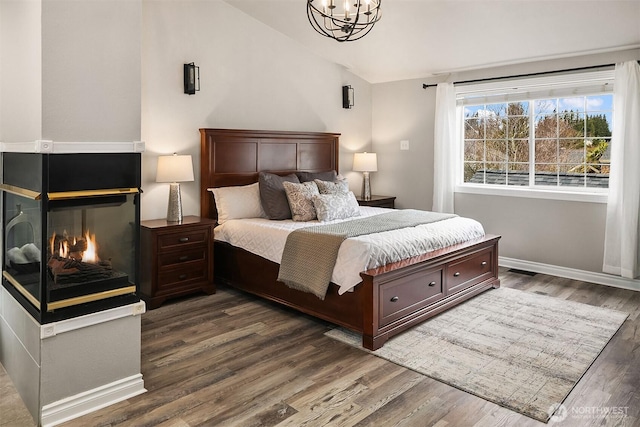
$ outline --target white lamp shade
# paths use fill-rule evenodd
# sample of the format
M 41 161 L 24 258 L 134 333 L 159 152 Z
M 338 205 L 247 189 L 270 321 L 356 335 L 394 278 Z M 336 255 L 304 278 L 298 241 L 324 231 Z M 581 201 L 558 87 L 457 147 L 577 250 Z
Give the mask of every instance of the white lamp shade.
M 377 157 L 376 153 L 369 153 L 365 152 L 363 153 L 354 153 L 353 168 L 354 171 L 365 172 L 377 172 Z
M 168 156 L 159 156 L 158 159 L 156 182 L 181 182 L 194 181 L 194 175 L 191 155 L 174 155 L 176 154 Z

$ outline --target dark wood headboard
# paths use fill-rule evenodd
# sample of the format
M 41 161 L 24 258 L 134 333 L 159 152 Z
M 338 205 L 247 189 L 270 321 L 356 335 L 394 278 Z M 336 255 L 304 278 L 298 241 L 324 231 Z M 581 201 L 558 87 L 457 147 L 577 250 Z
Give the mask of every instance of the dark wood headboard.
M 263 170 L 282 175 L 297 171 L 320 172 L 334 170 L 338 173 L 339 139 L 340 134 L 332 133 L 216 129 L 200 129 L 201 137 L 201 146 L 200 185 L 201 217 L 218 218 L 212 194 L 206 189 L 210 188 L 251 184 L 258 181 L 258 173 Z

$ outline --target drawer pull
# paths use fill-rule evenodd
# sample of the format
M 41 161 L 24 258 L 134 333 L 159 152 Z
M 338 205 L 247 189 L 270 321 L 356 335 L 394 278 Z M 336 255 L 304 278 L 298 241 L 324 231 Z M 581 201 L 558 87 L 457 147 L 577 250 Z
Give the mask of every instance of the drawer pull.
M 187 278 L 187 274 L 182 274 L 179 276 L 179 280 L 183 280 Z
M 456 277 L 460 276 L 460 272 L 456 272 L 452 275 L 455 277 Z
M 487 264 L 486 260 L 485 262 L 484 260 L 481 264 L 481 266 L 486 266 Z
M 185 255 L 179 257 L 179 261 L 185 261 L 189 259 L 189 256 Z
M 399 298 L 398 296 L 394 296 L 389 300 L 392 302 L 396 302 L 400 299 Z
M 189 241 L 189 238 L 187 237 L 183 237 L 179 239 L 179 242 L 184 243 L 185 243 Z
M 428 286 L 431 287 L 435 286 L 437 284 L 435 283 L 437 282 L 433 281 L 429 283 Z

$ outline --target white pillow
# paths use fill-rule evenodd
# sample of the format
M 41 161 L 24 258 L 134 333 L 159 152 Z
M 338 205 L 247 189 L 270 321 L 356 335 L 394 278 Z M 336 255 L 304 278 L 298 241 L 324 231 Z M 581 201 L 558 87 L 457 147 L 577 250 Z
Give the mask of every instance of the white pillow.
M 347 192 L 349 193 L 325 194 L 316 195 L 312 198 L 318 220 L 322 222 L 337 219 L 345 219 L 361 215 L 360 208 L 353 192 Z
M 211 188 L 207 189 L 212 192 L 214 197 L 218 214 L 218 223 L 221 224 L 231 219 L 254 218 L 262 218 L 266 217 L 261 205 L 259 186 L 258 181 L 256 183 L 244 186 L 238 186 Z

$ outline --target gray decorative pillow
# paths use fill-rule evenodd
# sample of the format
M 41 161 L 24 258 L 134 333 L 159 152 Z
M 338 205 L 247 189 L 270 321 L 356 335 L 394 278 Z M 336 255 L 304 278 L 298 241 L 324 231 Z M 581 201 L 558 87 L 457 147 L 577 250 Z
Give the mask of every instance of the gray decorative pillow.
M 324 181 L 316 179 L 314 181 L 318 187 L 320 194 L 344 194 L 349 192 L 349 188 L 347 180 L 338 180 L 334 182 Z
M 331 194 L 321 194 L 313 197 L 313 202 L 317 215 L 318 220 L 323 222 L 338 219 L 342 219 L 360 216 L 360 208 L 353 192 L 347 192 L 349 193 Z
M 298 177 L 294 174 L 283 176 L 279 176 L 275 174 L 264 172 L 259 172 L 259 188 L 262 207 L 268 218 L 274 220 L 292 219 L 292 215 L 287 198 L 283 184 L 285 182 L 299 183 Z
M 314 196 L 319 195 L 317 185 L 313 181 L 296 184 L 289 182 L 283 182 L 286 194 L 292 214 L 292 219 L 295 221 L 310 221 L 316 219 L 316 213 L 312 199 Z
M 312 181 L 315 179 L 319 179 L 325 181 L 335 181 L 337 177 L 337 174 L 335 170 L 330 171 L 322 172 L 308 172 L 300 171 L 296 172 L 300 182 L 305 182 Z

